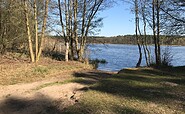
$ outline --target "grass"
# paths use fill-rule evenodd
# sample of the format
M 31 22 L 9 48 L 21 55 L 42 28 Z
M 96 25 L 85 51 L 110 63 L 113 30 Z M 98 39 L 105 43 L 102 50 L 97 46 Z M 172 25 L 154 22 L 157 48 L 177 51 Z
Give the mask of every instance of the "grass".
M 52 60 L 48 58 L 45 58 L 40 61 L 37 64 L 33 63 L 14 61 L 15 60 L 11 61 L 10 60 L 3 62 L 3 60 L 1 58 L 0 65 L 0 85 L 11 85 L 19 83 L 26 83 L 44 80 L 44 79 L 48 79 L 52 77 L 62 76 L 64 78 L 71 78 L 72 76 L 71 74 L 76 71 L 78 71 L 86 69 L 91 69 L 91 66 L 89 66 L 79 62 L 71 61 L 67 62 L 59 61 Z
M 120 72 L 120 74 L 114 74 L 114 75 L 99 79 L 99 82 L 93 85 L 91 85 L 89 91 L 85 92 L 81 99 L 78 103 L 70 107 L 65 110 L 66 113 L 71 113 L 88 114 L 86 113 L 95 114 L 176 114 L 185 114 L 185 75 L 184 71 L 185 71 L 184 67 L 180 67 L 178 68 L 174 68 L 162 70 L 144 68 L 135 70 L 130 69 Z M 94 77 L 82 74 L 82 77 L 91 78 L 99 77 L 103 74 L 93 75 Z

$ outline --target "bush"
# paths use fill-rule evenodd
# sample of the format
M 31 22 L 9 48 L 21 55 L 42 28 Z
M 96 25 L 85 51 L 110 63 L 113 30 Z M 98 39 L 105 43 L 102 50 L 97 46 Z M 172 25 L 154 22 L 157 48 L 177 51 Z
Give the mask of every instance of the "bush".
M 48 73 L 48 69 L 46 67 L 42 66 L 36 66 L 33 70 L 33 72 L 36 76 L 37 74 L 40 75 L 47 74 Z
M 172 54 L 169 47 L 166 47 L 162 55 L 161 62 L 162 67 L 163 66 L 168 66 L 166 67 L 171 66 L 172 66 L 172 63 L 171 63 L 173 59 L 173 55 Z
M 65 59 L 65 55 L 63 53 L 55 51 L 45 50 L 44 49 L 43 54 L 45 57 L 49 57 L 55 60 L 61 61 Z
M 91 63 L 95 69 L 99 67 L 97 66 L 100 64 L 107 64 L 107 61 L 104 59 L 99 59 L 95 58 L 97 59 L 89 60 L 90 65 Z
M 150 66 L 151 67 L 157 68 L 166 67 L 172 67 L 172 64 L 173 56 L 171 52 L 170 47 L 166 47 L 162 52 L 161 60 L 161 64 L 159 65 L 155 65 L 157 64 L 153 61 L 151 61 Z

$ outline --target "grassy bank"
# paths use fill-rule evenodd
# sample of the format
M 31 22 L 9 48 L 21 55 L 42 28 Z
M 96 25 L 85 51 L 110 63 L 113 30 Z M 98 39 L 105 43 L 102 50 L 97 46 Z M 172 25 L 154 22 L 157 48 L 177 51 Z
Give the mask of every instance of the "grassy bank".
M 9 59 L 2 57 L 0 61 L 0 85 L 10 85 L 20 83 L 27 83 L 31 82 L 40 81 L 52 78 L 53 77 L 60 77 L 64 79 L 68 79 L 72 78 L 72 72 L 76 71 L 80 71 L 86 69 L 91 69 L 91 67 L 82 63 L 74 61 L 65 62 L 63 61 L 59 61 L 53 60 L 49 58 L 42 58 L 37 64 L 33 63 L 29 63 L 28 61 L 22 61 Z
M 60 90 L 65 90 L 59 87 L 65 87 L 66 89 L 67 84 L 70 89 L 71 88 L 71 84 L 75 84 L 76 86 L 83 85 L 83 88 L 72 90 L 67 101 L 64 102 L 71 105 L 67 107 L 63 106 L 64 101 L 57 99 L 54 100 L 46 99 L 46 101 L 52 102 L 49 104 L 45 103 L 43 106 L 39 99 L 35 99 L 36 104 L 40 104 L 43 108 L 42 111 L 46 114 L 52 114 L 54 113 L 59 114 L 63 113 L 72 114 L 185 114 L 185 67 L 176 67 L 157 69 L 150 68 L 128 69 L 121 70 L 118 74 L 94 70 L 90 66 L 77 62 L 68 62 L 56 61 L 48 58 L 44 58 L 36 64 L 34 63 L 32 64 L 27 61 L 17 60 L 2 57 L 0 61 L 0 85 L 6 85 L 9 87 L 14 87 L 9 85 L 23 83 L 37 82 L 45 80 L 50 80 L 50 82 L 46 82 L 35 87 L 29 92 L 35 92 L 44 90 L 51 91 L 48 95 L 53 93 L 57 94 L 61 94 Z M 70 102 L 76 93 L 84 93 L 76 100 L 74 100 L 74 104 L 70 104 Z M 10 102 L 10 106 L 3 102 L 3 106 L 7 107 L 11 109 L 13 104 Z M 29 104 L 31 102 L 24 99 L 25 104 Z M 27 108 L 20 107 L 21 110 L 27 110 Z M 9 99 L 5 102 L 16 101 Z M 55 80 L 51 82 L 51 78 L 55 78 Z M 52 108 L 47 108 L 52 104 Z M 34 109 L 34 107 L 29 107 L 30 109 Z M 19 107 L 15 109 L 19 111 Z M 64 98 L 66 93 L 65 92 L 63 96 Z M 45 104 L 48 106 L 44 108 Z M 7 93 L 9 97 L 10 94 Z M 53 89 L 56 88 L 56 91 Z M 18 88 L 16 91 L 20 89 Z
M 80 77 L 84 77 L 99 80 L 99 82 L 91 85 L 89 89 L 85 89 L 85 93 L 78 103 L 72 106 L 65 110 L 66 113 L 71 113 L 88 114 L 86 113 L 95 114 L 141 114 L 185 114 L 185 67 L 179 67 L 175 68 L 159 70 L 149 68 L 139 69 L 129 69 L 121 71 L 119 74 L 110 75 L 108 74 L 91 72 L 91 74 L 75 74 L 75 76 Z

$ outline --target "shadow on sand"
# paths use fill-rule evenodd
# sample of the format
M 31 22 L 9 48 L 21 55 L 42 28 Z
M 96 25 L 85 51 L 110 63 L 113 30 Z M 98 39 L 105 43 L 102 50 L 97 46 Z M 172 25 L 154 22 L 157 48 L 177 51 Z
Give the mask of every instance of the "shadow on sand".
M 0 114 L 61 114 L 62 112 L 62 107 L 59 107 L 59 103 L 51 99 L 46 97 L 43 95 L 37 95 L 34 99 L 30 99 L 17 97 L 10 97 L 5 99 L 5 100 L 0 103 Z M 61 101 L 60 101 L 61 103 L 63 102 Z

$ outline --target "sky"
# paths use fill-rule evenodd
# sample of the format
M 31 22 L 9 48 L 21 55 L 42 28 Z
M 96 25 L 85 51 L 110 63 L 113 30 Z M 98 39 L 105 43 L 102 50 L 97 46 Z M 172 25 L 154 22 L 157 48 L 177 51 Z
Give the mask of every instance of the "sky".
M 121 2 L 121 3 L 113 5 L 115 6 L 111 8 L 104 11 L 100 13 L 100 17 L 101 17 L 105 18 L 103 20 L 103 27 L 101 29 L 100 34 L 99 32 L 98 36 L 114 36 L 123 35 L 134 34 L 135 30 L 133 29 L 135 28 L 134 21 L 134 14 L 131 13 L 130 8 L 131 6 L 129 4 Z

